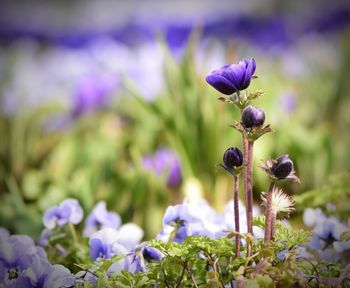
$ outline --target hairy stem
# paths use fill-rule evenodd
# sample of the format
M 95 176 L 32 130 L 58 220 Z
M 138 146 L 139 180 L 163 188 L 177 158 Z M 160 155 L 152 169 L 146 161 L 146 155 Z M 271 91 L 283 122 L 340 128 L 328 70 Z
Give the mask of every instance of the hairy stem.
M 246 206 L 247 212 L 247 227 L 248 233 L 253 234 L 253 188 L 252 177 L 253 169 L 252 171 L 253 163 L 253 148 L 254 142 L 250 141 L 248 141 L 248 147 L 247 168 L 247 174 L 246 179 L 247 183 L 247 208 Z
M 272 240 L 273 242 L 275 233 L 276 227 L 276 223 L 277 215 L 276 211 L 272 211 L 271 222 L 271 229 L 270 240 Z
M 266 197 L 266 205 L 265 224 L 265 234 L 264 241 L 266 245 L 271 239 L 271 228 L 272 210 L 272 192 L 274 187 L 274 183 L 275 182 L 271 181 Z
M 245 165 L 243 171 L 243 178 L 244 194 L 244 198 L 246 207 L 247 207 L 247 170 L 247 165 Z M 248 155 L 248 140 L 246 136 L 247 135 L 243 135 L 243 144 L 242 142 L 243 150 L 243 158 L 245 163 L 247 163 Z M 247 222 L 248 224 L 248 213 L 246 208 L 246 216 Z
M 240 232 L 239 213 L 239 177 L 236 175 L 234 175 L 234 211 L 235 227 L 235 231 L 239 233 Z M 240 257 L 240 236 L 238 235 L 236 235 L 235 251 L 236 257 Z

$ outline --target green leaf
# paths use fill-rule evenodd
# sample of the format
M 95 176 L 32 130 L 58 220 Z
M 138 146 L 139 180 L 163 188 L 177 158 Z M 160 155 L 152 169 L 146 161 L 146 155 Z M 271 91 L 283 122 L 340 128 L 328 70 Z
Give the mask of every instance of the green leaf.
M 342 233 L 340 237 L 340 240 L 343 241 L 349 241 L 350 239 L 350 231 L 349 231 Z

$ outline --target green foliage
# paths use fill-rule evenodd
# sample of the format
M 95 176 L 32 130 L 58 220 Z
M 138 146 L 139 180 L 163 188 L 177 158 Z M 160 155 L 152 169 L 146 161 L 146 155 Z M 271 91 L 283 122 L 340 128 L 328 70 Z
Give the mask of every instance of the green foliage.
M 164 256 L 160 262 L 149 263 L 145 272 L 140 272 L 135 274 L 125 271 L 107 277 L 107 272 L 111 264 L 120 260 L 120 256 L 87 265 L 78 266 L 85 271 L 91 271 L 97 278 L 96 286 L 90 286 L 86 282 L 79 287 L 125 287 L 151 287 L 155 285 L 162 287 L 202 287 L 223 288 L 234 283 L 249 287 L 267 288 L 272 287 L 339 287 L 345 287 L 350 280 L 349 268 L 342 265 L 306 258 L 299 256 L 298 246 L 306 241 L 310 234 L 306 231 L 296 231 L 289 227 L 284 229 L 280 222 L 278 226 L 279 231 L 278 238 L 270 246 L 266 247 L 261 240 L 253 240 L 253 256 L 246 258 L 244 246 L 239 259 L 234 256 L 235 241 L 229 237 L 223 237 L 219 239 L 213 239 L 203 236 L 190 236 L 182 243 L 176 243 L 172 242 L 166 243 L 160 240 L 152 240 L 146 245 L 155 248 L 162 252 Z M 283 258 L 276 256 L 280 251 L 284 251 Z M 255 223 L 261 222 L 262 217 L 255 218 Z
M 345 216 L 349 215 L 350 211 L 349 205 L 346 204 L 350 196 L 350 173 L 343 173 L 338 175 L 331 177 L 327 183 L 321 187 L 304 192 L 303 194 L 297 195 L 294 198 L 296 202 L 296 207 L 301 211 L 308 207 L 325 207 L 329 203 L 333 203 L 337 208 L 337 214 L 341 216 Z

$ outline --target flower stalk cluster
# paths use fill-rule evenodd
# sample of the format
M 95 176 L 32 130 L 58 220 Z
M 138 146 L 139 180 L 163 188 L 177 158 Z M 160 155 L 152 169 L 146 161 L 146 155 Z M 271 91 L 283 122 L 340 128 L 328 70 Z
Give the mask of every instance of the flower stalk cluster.
M 263 135 L 272 131 L 270 125 L 265 125 L 265 114 L 262 109 L 252 106 L 251 102 L 262 95 L 263 91 L 258 91 L 254 93 L 248 93 L 246 89 L 250 86 L 251 80 L 255 78 L 256 63 L 254 59 L 248 60 L 244 59 L 237 64 L 226 65 L 219 69 L 214 71 L 206 77 L 208 83 L 224 95 L 218 98 L 220 100 L 230 104 L 234 104 L 241 112 L 241 117 L 240 121 L 234 121 L 231 126 L 242 134 L 242 141 L 243 153 L 237 148 L 229 148 L 225 153 L 223 159 L 225 163 L 219 165 L 234 176 L 234 203 L 235 231 L 238 235 L 240 230 L 239 223 L 239 209 L 238 205 L 239 185 L 239 176 L 242 169 L 243 175 L 244 197 L 246 206 L 247 234 L 253 236 L 253 165 L 254 145 L 255 141 Z M 265 244 L 274 238 L 276 218 L 278 212 L 286 212 L 290 213 L 294 202 L 291 198 L 275 187 L 275 183 L 280 180 L 287 179 L 295 181 L 299 181 L 295 174 L 292 162 L 286 154 L 274 160 L 267 160 L 262 167 L 272 179 L 267 193 L 263 193 L 263 200 L 266 212 L 265 219 Z M 252 256 L 252 247 L 247 244 L 247 257 Z M 238 258 L 240 251 L 240 244 L 236 243 L 236 255 Z M 242 161 L 233 161 L 239 159 L 237 150 L 241 153 Z M 240 240 L 236 237 L 236 242 Z

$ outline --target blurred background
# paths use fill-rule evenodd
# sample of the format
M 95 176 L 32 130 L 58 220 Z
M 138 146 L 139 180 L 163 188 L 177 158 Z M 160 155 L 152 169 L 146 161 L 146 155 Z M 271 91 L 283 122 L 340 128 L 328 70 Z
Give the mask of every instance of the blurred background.
M 41 214 L 49 207 L 68 197 L 77 198 L 88 213 L 98 200 L 106 200 L 108 209 L 120 213 L 124 222 L 132 221 L 145 228 L 146 238 L 153 237 L 160 229 L 164 211 L 168 205 L 182 202 L 184 197 L 204 197 L 220 212 L 232 195 L 232 178 L 217 167 L 225 150 L 231 146 L 241 147 L 241 136 L 227 125 L 240 116 L 236 109 L 216 100 L 221 95 L 205 82 L 205 76 L 213 70 L 241 59 L 255 57 L 257 64 L 257 79 L 252 82 L 249 91 L 263 90 L 266 94 L 254 104 L 266 111 L 266 122 L 271 124 L 276 131 L 259 139 L 255 146 L 254 192 L 257 206 L 260 202 L 260 192 L 267 190 L 268 178 L 257 166 L 263 159 L 289 154 L 301 179 L 301 185 L 281 184 L 297 200 L 297 212 L 292 220 L 298 225 L 303 208 L 332 206 L 343 219 L 349 219 L 350 174 L 350 1 L 275 1 L 271 0 L 223 1 L 61 1 L 0 1 L 0 226 L 5 226 L 13 233 L 25 233 L 37 238 L 42 229 Z

